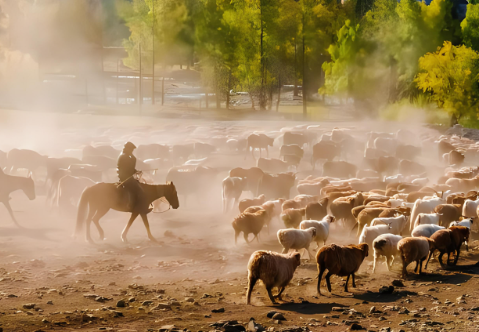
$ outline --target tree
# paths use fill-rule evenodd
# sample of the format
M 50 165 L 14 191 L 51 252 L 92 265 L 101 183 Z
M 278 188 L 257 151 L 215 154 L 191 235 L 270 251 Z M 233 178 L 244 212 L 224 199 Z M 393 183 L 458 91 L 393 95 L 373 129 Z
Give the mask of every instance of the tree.
M 469 47 L 479 52 L 479 4 L 469 3 L 467 6 L 467 10 L 465 19 L 461 23 L 464 44 Z
M 420 70 L 415 79 L 418 87 L 422 92 L 430 95 L 431 99 L 435 101 L 438 107 L 447 111 L 451 114 L 451 123 L 457 123 L 461 118 L 471 116 L 477 119 L 477 108 L 479 100 L 479 53 L 466 46 L 454 46 L 448 40 L 435 53 L 428 53 L 419 59 L 419 66 Z

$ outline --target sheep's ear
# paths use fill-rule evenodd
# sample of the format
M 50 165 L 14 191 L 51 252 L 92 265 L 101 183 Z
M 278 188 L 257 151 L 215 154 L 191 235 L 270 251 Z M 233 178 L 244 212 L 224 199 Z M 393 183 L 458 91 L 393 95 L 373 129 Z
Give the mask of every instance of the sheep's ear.
M 299 263 L 301 259 L 301 255 L 298 251 L 298 253 L 295 253 L 294 256 L 298 261 Z

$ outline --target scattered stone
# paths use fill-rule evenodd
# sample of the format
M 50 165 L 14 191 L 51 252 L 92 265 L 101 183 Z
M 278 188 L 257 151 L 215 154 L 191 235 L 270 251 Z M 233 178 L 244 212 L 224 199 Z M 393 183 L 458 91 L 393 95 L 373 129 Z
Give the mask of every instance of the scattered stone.
M 353 323 L 350 327 L 350 330 L 364 330 L 365 328 L 357 323 Z
M 159 310 L 164 309 L 171 310 L 171 306 L 169 304 L 165 303 L 160 303 L 151 310 Z
M 145 300 L 147 301 L 143 301 L 142 304 L 144 306 L 150 306 L 152 303 L 153 305 L 153 301 L 149 300 Z
M 49 305 L 53 305 L 53 303 L 50 299 L 47 303 Z
M 260 332 L 265 331 L 265 329 L 261 324 L 257 324 L 254 320 L 255 319 L 251 319 L 248 324 L 246 330 L 246 331 L 251 332 Z
M 185 302 L 192 303 L 196 302 L 195 301 L 194 298 L 190 297 L 186 297 L 188 298 L 185 298 Z
M 32 303 L 28 303 L 30 304 L 24 304 L 23 307 L 25 309 L 34 309 L 34 308 L 36 304 Z
M 215 313 L 224 313 L 225 311 L 225 309 L 224 308 L 220 308 L 218 309 L 214 309 L 210 312 Z
M 272 318 L 274 320 L 285 321 L 286 319 L 283 314 L 278 312 L 279 313 L 274 314 Z
M 278 312 L 276 311 L 269 311 L 267 314 L 267 318 L 273 318 L 273 316 Z
M 394 290 L 394 286 L 384 286 L 380 288 L 379 291 L 380 294 L 392 294 Z
M 126 307 L 127 305 L 126 301 L 124 300 L 119 300 L 116 305 L 117 307 L 122 308 Z

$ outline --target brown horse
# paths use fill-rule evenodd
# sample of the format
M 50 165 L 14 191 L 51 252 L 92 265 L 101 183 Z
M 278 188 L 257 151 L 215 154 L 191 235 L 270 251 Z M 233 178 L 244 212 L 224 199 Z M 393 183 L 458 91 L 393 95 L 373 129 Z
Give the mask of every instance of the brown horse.
M 34 182 L 31 177 L 26 178 L 17 176 L 5 175 L 0 169 L 0 202 L 4 204 L 8 211 L 12 219 L 16 225 L 20 227 L 14 216 L 12 209 L 9 202 L 10 198 L 10 193 L 21 189 L 30 200 L 36 199 Z
M 99 224 L 99 220 L 111 209 L 123 212 L 130 212 L 131 216 L 121 236 L 123 242 L 127 242 L 126 236 L 132 224 L 139 214 L 138 212 L 133 212 L 130 202 L 130 198 L 128 192 L 122 188 L 118 188 L 116 183 L 98 183 L 84 190 L 81 196 L 78 209 L 76 228 L 75 235 L 81 231 L 83 225 L 86 221 L 86 240 L 91 243 L 93 242 L 90 233 L 90 225 L 92 220 L 99 231 L 101 241 L 104 239 L 104 232 Z M 176 188 L 172 182 L 165 185 L 151 185 L 140 183 L 143 189 L 147 200 L 149 204 L 160 198 L 165 197 L 172 208 L 177 210 L 179 203 Z M 151 235 L 148 219 L 146 214 L 140 214 L 148 234 L 150 240 L 156 242 L 156 239 Z

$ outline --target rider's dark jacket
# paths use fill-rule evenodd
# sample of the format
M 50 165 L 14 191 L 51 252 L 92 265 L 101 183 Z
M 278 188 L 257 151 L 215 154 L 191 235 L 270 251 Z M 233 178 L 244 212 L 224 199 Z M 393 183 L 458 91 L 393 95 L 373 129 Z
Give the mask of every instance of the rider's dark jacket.
M 137 172 L 135 168 L 136 166 L 136 157 L 131 154 L 129 154 L 121 153 L 118 159 L 117 164 L 117 171 L 119 179 L 122 182 L 126 180 Z

